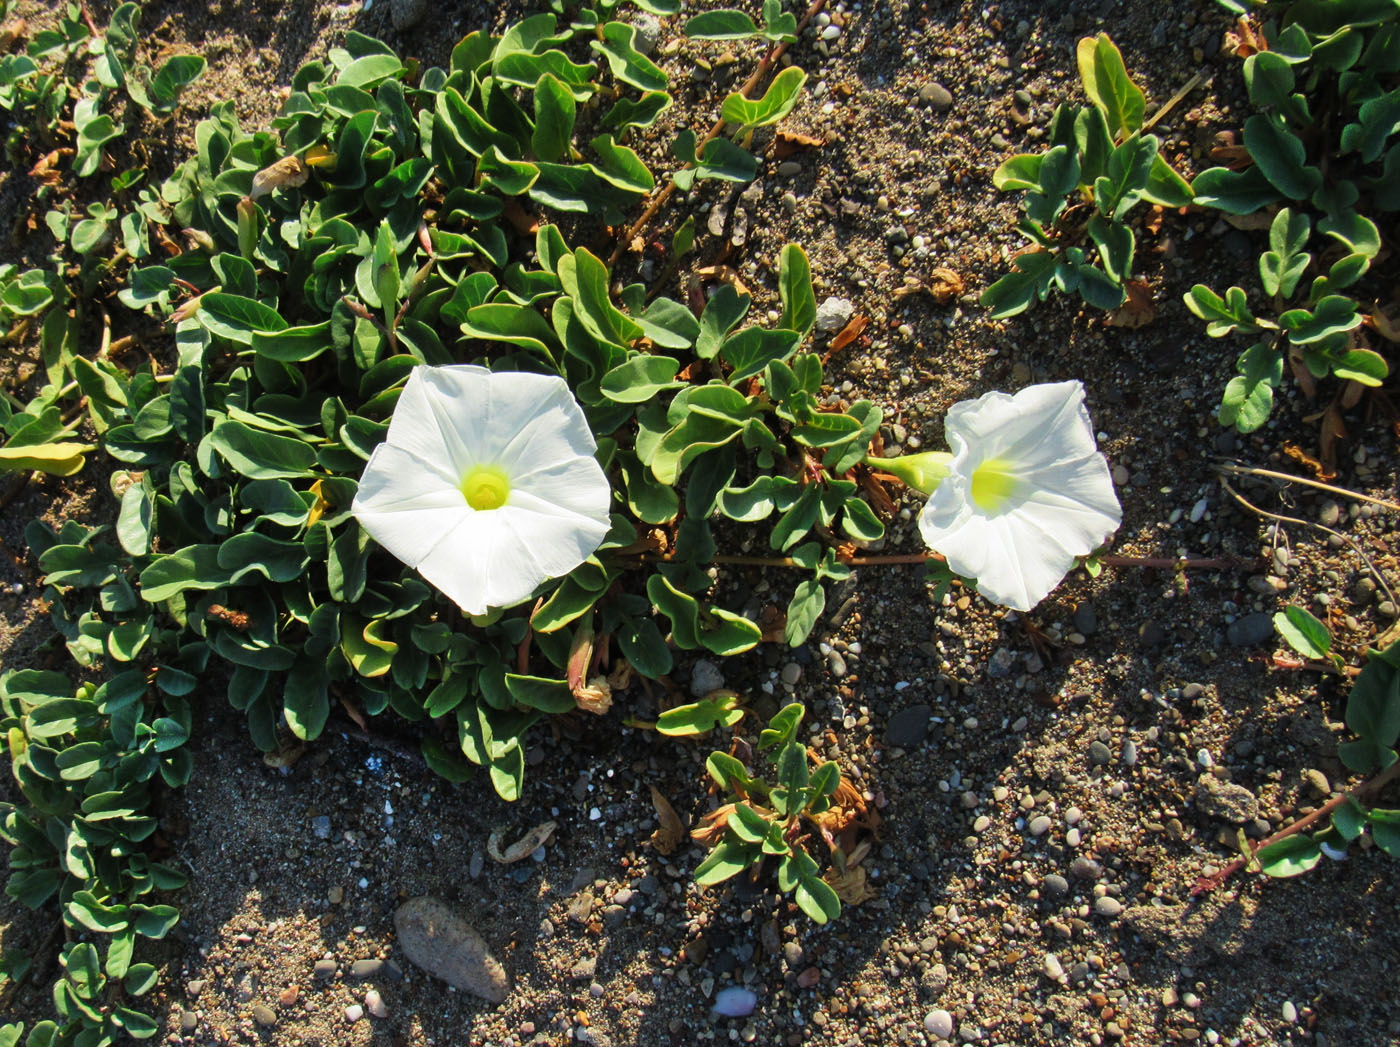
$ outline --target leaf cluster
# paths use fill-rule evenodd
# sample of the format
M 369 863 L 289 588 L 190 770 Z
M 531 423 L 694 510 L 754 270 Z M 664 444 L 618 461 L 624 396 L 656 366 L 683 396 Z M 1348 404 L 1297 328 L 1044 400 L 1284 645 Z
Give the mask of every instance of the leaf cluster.
M 143 242 L 122 301 L 175 325 L 172 365 L 128 371 L 105 359 L 71 362 L 104 451 L 118 462 L 121 507 L 114 535 L 61 536 L 40 557 L 70 651 L 85 665 L 149 657 L 175 643 L 196 643 L 232 672 L 228 692 L 260 748 L 277 748 L 282 728 L 301 740 L 318 736 L 337 696 L 371 716 L 389 711 L 425 725 L 424 757 L 454 780 L 480 764 L 502 797 L 518 797 L 524 773 L 523 734 L 541 717 L 575 708 L 574 692 L 591 667 L 569 672 L 571 652 L 616 650 L 640 674 L 655 678 L 672 670 L 674 648 L 736 655 L 763 637 L 753 620 L 711 602 L 714 517 L 749 525 L 773 518 L 769 545 L 811 572 L 792 597 L 785 637 L 801 644 L 824 606 L 823 581 L 849 573 L 828 544 L 837 529 L 858 542 L 879 539 L 884 529 L 850 477 L 878 428 L 881 411 L 865 400 L 838 411 L 824 396 L 819 358 L 801 350 L 817 314 L 806 256 L 795 246 L 783 250 L 777 275 L 783 310 L 776 329 L 746 323 L 751 296 L 722 285 L 699 313 L 635 284 L 615 295 L 605 263 L 546 222 L 527 240 L 516 229 L 525 205 L 614 219 L 655 185 L 654 176 L 620 137 L 655 118 L 625 106 L 665 86 L 632 45 L 633 27 L 619 22 L 563 28 L 547 13 L 511 26 L 500 38 L 474 32 L 455 46 L 449 69 L 412 69 L 380 42 L 352 33 L 326 60 L 299 69 L 274 133 L 246 133 L 224 103 L 196 128 L 197 154 L 161 185 L 136 240 L 185 231 L 188 248 L 156 262 Z M 587 414 L 616 494 L 612 531 L 592 557 L 565 578 L 545 583 L 529 605 L 468 622 L 403 564 L 381 552 L 348 514 L 362 468 L 381 439 L 411 369 L 463 361 L 564 376 Z
M 41 1022 L 29 1032 L 26 1044 L 89 1043 L 97 1047 L 119 1041 L 123 1034 L 143 1040 L 155 1034 L 159 1025 L 136 1002 L 156 984 L 156 967 L 134 959 L 140 939 L 162 939 L 178 921 L 178 911 L 153 896 L 185 885 L 184 873 L 147 857 L 141 849 L 158 825 L 153 809 L 158 786 L 178 787 L 188 780 L 192 764 L 186 744 L 192 723 L 188 696 L 208 654 L 185 648 L 168 664 L 116 673 L 101 685 L 75 684 L 60 672 L 14 669 L 0 676 L 0 734 L 21 799 L 16 803 L 0 803 L 0 838 L 11 848 L 6 894 L 18 903 L 36 909 L 57 900 L 69 940 L 58 957 L 62 972 L 52 991 L 57 1020 Z M 10 1026 L 0 1032 L 16 1044 L 23 1028 Z
M 1055 290 L 1079 294 L 1088 305 L 1111 310 L 1125 303 L 1127 282 L 1132 278 L 1136 238 L 1127 216 L 1140 201 L 1175 208 L 1191 203 L 1191 189 L 1160 154 L 1160 139 L 1142 130 L 1146 97 L 1130 78 L 1119 51 L 1106 33 L 1079 41 L 1077 57 L 1083 87 L 1092 104 L 1086 108 L 1062 103 L 1056 108 L 1047 135 L 1049 147 L 1044 153 L 1014 155 L 993 173 L 993 183 L 998 189 L 1024 191 L 1019 229 L 1032 243 L 1013 258 L 1013 270 L 990 286 L 980 299 L 996 319 L 1017 315 Z
M 1218 338 L 1237 331 L 1256 340 L 1238 357 L 1238 374 L 1226 387 L 1219 414 L 1221 422 L 1248 433 L 1265 424 L 1286 365 L 1310 396 L 1315 380 L 1331 375 L 1367 386 L 1378 386 L 1388 374 L 1387 362 L 1364 343 L 1361 299 L 1353 290 L 1381 255 L 1382 237 L 1377 223 L 1364 214 L 1400 211 L 1400 90 L 1393 81 L 1400 70 L 1400 9 L 1393 4 L 1302 2 L 1261 6 L 1266 47 L 1244 58 L 1243 77 L 1254 112 L 1243 124 L 1243 165 L 1212 167 L 1191 183 L 1197 202 L 1237 216 L 1277 207 L 1269 232 L 1269 247 L 1259 258 L 1260 286 L 1273 318 L 1255 316 L 1245 290 L 1235 285 L 1221 295 L 1198 283 L 1186 296 L 1187 307 L 1208 323 L 1207 334 Z M 1308 251 L 1314 229 L 1327 239 Z
M 771 858 L 777 863 L 777 882 L 781 891 L 792 894 L 799 908 L 819 925 L 840 916 L 841 906 L 836 892 L 819 874 L 819 865 L 805 849 L 803 830 L 816 816 L 829 809 L 842 777 L 835 762 L 820 762 L 813 769 L 807 749 L 796 736 L 805 710 L 796 702 L 781 709 L 761 733 L 757 749 L 765 754 L 774 779 L 759 778 L 735 756 L 719 751 L 712 752 L 706 764 L 708 772 L 729 802 L 723 808 L 723 831 L 710 853 L 695 870 L 696 881 L 703 886 L 715 885 L 747 871 L 756 876 L 760 867 Z

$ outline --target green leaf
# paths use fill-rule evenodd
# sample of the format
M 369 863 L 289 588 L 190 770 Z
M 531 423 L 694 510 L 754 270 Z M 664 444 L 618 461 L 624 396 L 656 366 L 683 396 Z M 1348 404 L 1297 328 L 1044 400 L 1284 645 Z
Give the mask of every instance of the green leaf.
M 1273 401 L 1273 391 L 1281 382 L 1284 369 L 1283 357 L 1268 340 L 1252 346 L 1242 354 L 1237 365 L 1240 373 L 1227 384 L 1218 416 L 1221 425 L 1236 427 L 1242 433 L 1253 432 L 1262 426 L 1269 416 Z
M 650 171 L 632 149 L 616 144 L 611 134 L 599 134 L 589 143 L 599 158 L 593 169 L 603 180 L 625 191 L 640 194 L 649 193 L 655 186 L 655 181 Z
M 1229 214 L 1241 215 L 1250 214 L 1279 200 L 1279 192 L 1256 165 L 1237 173 L 1225 167 L 1210 168 L 1198 175 L 1190 185 L 1196 204 L 1205 207 L 1213 207 Z
M 809 875 L 801 879 L 794 892 L 794 899 L 802 911 L 817 924 L 824 924 L 839 917 L 841 909 L 839 898 L 832 887 L 815 875 Z
M 784 632 L 786 642 L 793 647 L 797 647 L 804 643 L 820 619 L 827 603 L 824 589 L 820 582 L 809 578 L 799 582 L 788 606 Z
M 590 40 L 590 46 L 606 58 L 612 73 L 618 80 L 644 91 L 664 91 L 667 86 L 667 74 L 634 48 L 635 30 L 631 25 L 619 22 L 608 22 L 599 29 L 600 39 Z
M 1168 208 L 1178 208 L 1187 206 L 1195 200 L 1191 185 L 1169 165 L 1159 153 L 1154 156 L 1145 186 L 1142 191 L 1142 200 Z
M 1295 92 L 1295 75 L 1289 60 L 1274 51 L 1260 51 L 1246 58 L 1243 69 L 1246 86 L 1251 102 L 1256 109 L 1276 109 L 1287 122 L 1300 129 L 1305 129 L 1313 122 L 1306 98 Z
M 686 384 L 675 380 L 680 364 L 676 358 L 645 354 L 637 354 L 625 362 L 609 370 L 602 378 L 599 387 L 604 395 L 617 403 L 644 403 L 665 390 L 682 387 Z
M 751 101 L 737 91 L 726 96 L 721 109 L 721 117 L 725 122 L 737 124 L 745 128 L 765 126 L 778 122 L 791 112 L 801 97 L 801 91 L 806 79 L 806 73 L 797 66 L 790 66 L 777 74 L 761 99 Z
M 1313 309 L 1290 309 L 1279 316 L 1279 326 L 1288 333 L 1289 341 L 1297 346 L 1319 342 L 1333 335 L 1349 331 L 1360 325 L 1363 319 L 1355 300 L 1342 295 L 1328 295 L 1317 302 Z
M 1188 309 L 1198 317 L 1208 321 L 1207 334 L 1211 337 L 1222 337 L 1237 329 L 1252 333 L 1260 329 L 1249 308 L 1244 290 L 1238 287 L 1230 287 L 1223 299 L 1204 284 L 1195 284 L 1183 298 Z
M 696 355 L 702 359 L 710 359 L 717 355 L 729 332 L 742 320 L 749 310 L 751 298 L 747 293 L 741 293 L 729 284 L 722 284 L 706 304 L 700 318 L 700 331 L 695 343 Z
M 575 709 L 576 705 L 566 681 L 506 673 L 505 685 L 512 698 L 521 705 L 551 714 L 563 713 Z
M 1276 630 L 1295 651 L 1306 658 L 1317 660 L 1326 658 L 1331 646 L 1331 636 L 1327 626 L 1301 607 L 1290 605 L 1283 611 L 1276 613 L 1273 619 Z
M 243 345 L 251 345 L 254 332 L 276 332 L 284 330 L 289 326 L 275 310 L 251 298 L 218 292 L 209 292 L 200 297 L 199 320 L 212 334 Z
M 1040 172 L 1044 157 L 1043 154 L 1018 154 L 1005 161 L 994 171 L 992 179 L 994 186 L 1001 191 L 1024 190 L 1036 191 L 1040 185 Z
M 311 325 L 290 327 L 274 332 L 254 331 L 249 344 L 257 355 L 286 363 L 305 362 L 312 360 L 331 348 L 333 343 L 329 320 Z
M 1145 110 L 1145 98 L 1142 91 L 1134 85 L 1126 70 L 1121 54 L 1105 32 L 1079 41 L 1076 52 L 1077 63 L 1085 92 L 1096 107 L 1102 111 L 1114 139 L 1121 140 L 1137 131 L 1141 127 Z
M 1366 349 L 1353 349 L 1343 354 L 1341 360 L 1333 362 L 1332 373 L 1339 378 L 1353 380 L 1365 386 L 1379 387 L 1390 372 L 1384 358 L 1374 351 Z
M 721 691 L 695 702 L 673 707 L 658 715 L 656 726 L 658 733 L 674 737 L 692 736 L 705 733 L 719 726 L 732 727 L 743 719 L 744 712 L 735 693 L 728 691 Z
M 1341 136 L 1341 149 L 1343 153 L 1358 151 L 1363 163 L 1370 163 L 1379 158 L 1388 140 L 1400 126 L 1400 87 L 1370 99 L 1359 107 L 1357 121 L 1344 127 Z
M 325 657 L 301 655 L 288 673 L 283 692 L 284 718 L 294 736 L 305 741 L 317 738 L 325 726 L 330 711 L 329 696 L 330 678 Z
M 1096 245 L 1103 268 L 1110 278 L 1121 283 L 1131 278 L 1135 246 L 1134 236 L 1130 228 L 1120 221 L 1107 219 L 1101 214 L 1095 214 L 1089 221 L 1088 232 Z
M 1256 114 L 1245 121 L 1244 143 L 1260 172 L 1282 195 L 1295 200 L 1304 200 L 1321 185 L 1322 179 L 1319 170 L 1305 163 L 1305 148 L 1303 142 L 1284 125 L 1280 117 Z
M 362 56 L 349 63 L 339 74 L 336 79 L 337 84 L 350 87 L 365 88 L 373 86 L 386 79 L 399 76 L 404 70 L 402 64 L 397 57 L 391 54 L 377 53 Z
M 27 446 L 8 445 L 0 448 L 0 474 L 33 470 L 60 476 L 70 476 L 80 471 L 85 463 L 84 455 L 96 449 L 93 445 L 64 441 Z
M 1013 271 L 1002 277 L 984 291 L 978 302 L 990 309 L 992 319 L 1003 319 L 1022 313 L 1038 300 L 1044 300 L 1051 286 L 1056 262 L 1056 255 L 1050 251 L 1038 250 L 1017 255 L 1013 260 Z
M 140 482 L 131 484 L 122 497 L 116 528 L 118 538 L 123 549 L 133 556 L 141 556 L 149 551 L 151 539 L 154 507 L 153 491 L 149 480 L 144 479 Z
M 1374 841 L 1381 850 L 1392 858 L 1400 858 L 1400 810 L 1372 809 L 1367 812 L 1367 822 L 1370 827 Z
M 758 27 L 750 16 L 737 10 L 724 9 L 700 13 L 690 18 L 684 28 L 685 35 L 691 39 L 726 40 L 746 39 L 760 34 Z
M 694 875 L 696 883 L 701 886 L 710 886 L 724 881 L 744 871 L 751 864 L 761 858 L 761 850 L 757 845 L 744 843 L 732 837 L 727 837 L 718 844 L 696 869 Z
M 204 73 L 207 66 L 205 58 L 195 55 L 174 55 L 165 61 L 149 84 L 148 96 L 156 112 L 172 112 L 176 107 L 180 94 Z
M 531 143 L 536 156 L 551 163 L 567 156 L 576 118 L 576 102 L 570 89 L 556 77 L 547 73 L 540 77 L 535 87 L 534 101 L 535 123 Z
M 1396 668 L 1400 660 L 1400 641 L 1381 652 L 1373 650 L 1367 652 L 1367 664 L 1353 685 L 1346 704 L 1345 721 L 1348 727 L 1363 739 L 1382 747 L 1392 747 L 1400 737 L 1400 669 Z
M 795 351 L 801 339 L 801 334 L 795 330 L 785 329 L 770 330 L 758 327 L 748 327 L 726 339 L 719 352 L 720 357 L 733 368 L 726 381 L 732 386 L 746 378 L 762 373 L 769 364 L 775 361 L 786 361 Z M 702 314 L 702 333 L 705 319 Z
M 1311 224 L 1307 215 L 1300 212 L 1295 214 L 1288 208 L 1282 208 L 1275 217 L 1270 228 L 1270 250 L 1261 255 L 1259 262 L 1261 281 L 1266 294 L 1290 299 L 1312 257 L 1304 249 L 1311 231 Z
M 1285 838 L 1258 850 L 1255 855 L 1265 873 L 1271 877 L 1282 878 L 1300 875 L 1317 865 L 1321 858 L 1321 852 L 1313 838 L 1300 833 Z
M 618 629 L 616 635 L 623 655 L 634 668 L 646 678 L 656 680 L 672 671 L 673 659 L 655 622 L 649 618 L 635 618 L 626 620 Z
M 301 478 L 309 475 L 316 464 L 315 450 L 304 441 L 252 428 L 240 422 L 227 420 L 216 425 L 209 438 L 212 447 L 240 474 L 251 479 Z
M 809 262 L 805 253 L 797 244 L 787 244 L 780 253 L 779 280 L 779 292 L 783 307 L 779 326 L 805 336 L 815 323 L 817 307 L 811 281 Z

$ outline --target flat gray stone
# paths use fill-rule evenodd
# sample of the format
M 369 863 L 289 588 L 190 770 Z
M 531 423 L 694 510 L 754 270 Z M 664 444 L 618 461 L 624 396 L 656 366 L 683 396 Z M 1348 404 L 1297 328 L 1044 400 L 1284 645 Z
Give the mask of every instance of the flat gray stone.
M 911 748 L 922 743 L 928 734 L 929 718 L 932 711 L 929 705 L 922 703 L 902 710 L 892 716 L 886 728 L 885 739 L 889 745 L 904 748 Z
M 508 976 L 478 931 L 452 910 L 445 902 L 430 896 L 421 896 L 403 903 L 395 913 L 395 924 L 400 944 L 406 957 L 427 973 L 457 988 L 493 1003 L 501 1003 L 506 997 L 510 989 Z
M 1235 783 L 1223 781 L 1207 773 L 1198 779 L 1195 792 L 1195 804 L 1204 814 L 1238 825 L 1244 825 L 1257 817 L 1259 812 L 1258 800 L 1249 790 Z
M 1257 646 L 1269 640 L 1275 634 L 1272 615 L 1262 612 L 1242 616 L 1227 627 L 1227 638 L 1232 645 L 1238 647 L 1248 647 Z

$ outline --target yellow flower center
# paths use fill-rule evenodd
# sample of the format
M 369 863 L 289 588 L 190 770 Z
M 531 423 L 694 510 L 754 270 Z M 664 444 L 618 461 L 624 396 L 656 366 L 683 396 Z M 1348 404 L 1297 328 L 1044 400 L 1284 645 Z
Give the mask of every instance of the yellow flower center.
M 475 510 L 482 511 L 498 509 L 507 502 L 511 487 L 507 473 L 499 467 L 488 465 L 475 465 L 464 474 L 459 487 L 468 505 Z
M 996 512 L 1002 509 L 1020 488 L 1022 481 L 1011 462 L 996 457 L 983 462 L 973 471 L 971 479 L 971 496 L 978 508 L 986 512 Z

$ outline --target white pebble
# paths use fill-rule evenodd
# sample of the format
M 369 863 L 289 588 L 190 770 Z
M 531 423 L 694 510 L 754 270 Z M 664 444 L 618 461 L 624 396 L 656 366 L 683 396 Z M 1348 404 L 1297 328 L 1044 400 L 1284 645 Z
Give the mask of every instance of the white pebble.
M 380 994 L 374 988 L 367 991 L 365 998 L 365 1007 L 372 1016 L 379 1018 L 386 1017 L 388 1012 Z
M 350 1022 L 357 1022 L 363 1017 L 364 1009 L 360 1004 L 350 1005 L 345 1010 L 346 1019 Z

